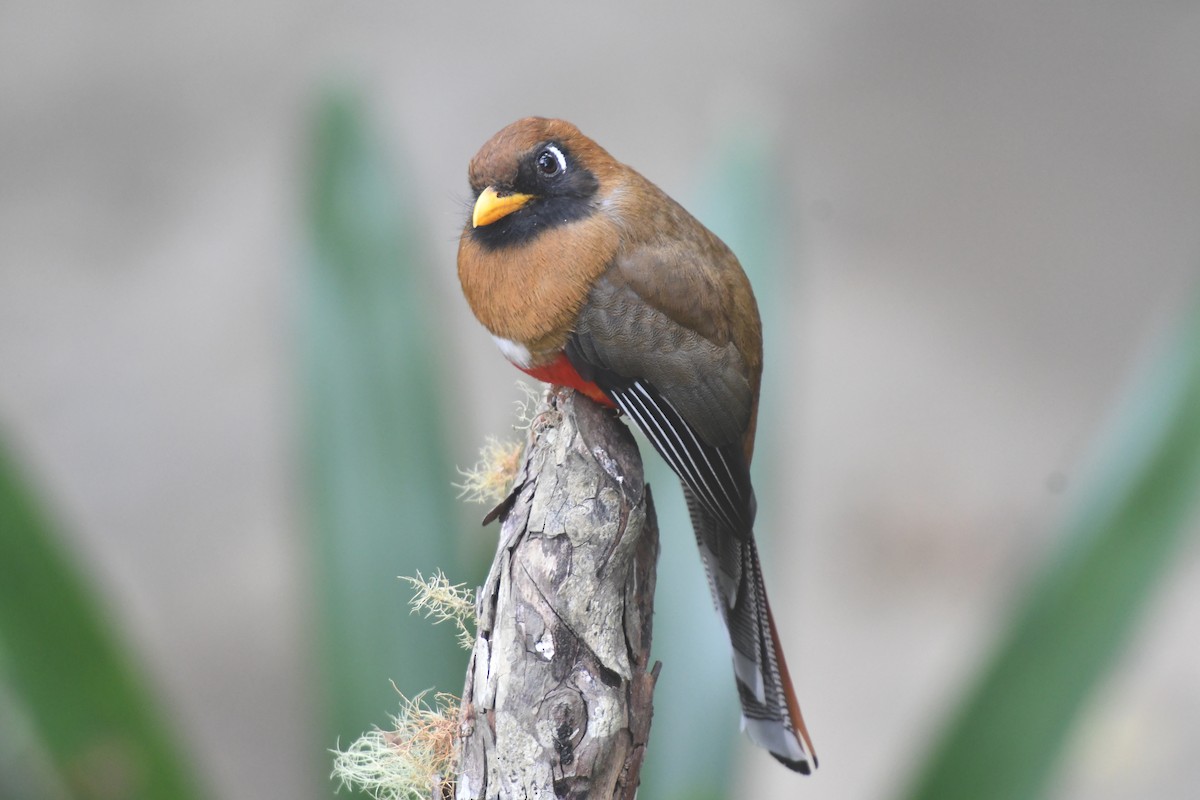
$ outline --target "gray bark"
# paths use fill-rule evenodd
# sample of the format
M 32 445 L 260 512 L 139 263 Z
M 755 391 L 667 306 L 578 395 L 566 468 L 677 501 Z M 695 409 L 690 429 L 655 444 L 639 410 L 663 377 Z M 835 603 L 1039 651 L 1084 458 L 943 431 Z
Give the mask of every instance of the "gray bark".
M 551 392 L 537 410 L 513 491 L 500 509 L 503 520 L 496 557 L 477 601 L 478 633 L 467 672 L 462 705 L 456 799 L 483 798 L 634 798 L 652 715 L 652 694 L 658 667 L 648 670 L 658 537 L 649 487 L 644 484 L 640 456 L 631 434 L 615 415 L 570 390 Z

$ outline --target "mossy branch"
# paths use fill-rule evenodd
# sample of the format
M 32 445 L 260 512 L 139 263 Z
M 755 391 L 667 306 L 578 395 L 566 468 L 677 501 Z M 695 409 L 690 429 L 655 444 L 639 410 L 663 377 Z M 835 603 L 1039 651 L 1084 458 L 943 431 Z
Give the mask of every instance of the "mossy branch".
M 636 793 L 652 715 L 652 694 L 659 667 L 648 669 L 658 539 L 650 488 L 644 484 L 640 457 L 630 431 L 611 413 L 571 391 L 549 392 L 530 419 L 525 449 L 519 458 L 489 443 L 482 463 L 467 478 L 476 488 L 513 487 L 487 519 L 502 519 L 497 552 L 487 580 L 472 605 L 465 590 L 438 572 L 430 578 L 404 578 L 414 586 L 413 610 L 458 626 L 460 642 L 472 649 L 462 702 L 441 693 L 431 708 L 421 695 L 402 701 L 393 732 L 372 731 L 337 755 L 334 776 L 383 800 L 504 800 L 522 798 L 632 799 Z

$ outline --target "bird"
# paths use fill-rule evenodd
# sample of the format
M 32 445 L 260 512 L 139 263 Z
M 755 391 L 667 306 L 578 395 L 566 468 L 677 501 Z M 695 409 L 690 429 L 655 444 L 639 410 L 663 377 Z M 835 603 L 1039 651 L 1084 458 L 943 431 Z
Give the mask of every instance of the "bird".
M 808 775 L 818 764 L 795 694 L 768 599 L 753 528 L 757 505 L 749 471 L 754 447 L 763 358 L 761 323 L 750 282 L 730 248 L 662 190 L 564 120 L 527 116 L 493 134 L 468 163 L 471 210 L 458 242 L 457 271 L 468 304 L 509 362 L 537 380 L 571 388 L 631 419 L 680 479 L 714 601 L 729 636 L 743 727 L 750 739 L 792 770 Z

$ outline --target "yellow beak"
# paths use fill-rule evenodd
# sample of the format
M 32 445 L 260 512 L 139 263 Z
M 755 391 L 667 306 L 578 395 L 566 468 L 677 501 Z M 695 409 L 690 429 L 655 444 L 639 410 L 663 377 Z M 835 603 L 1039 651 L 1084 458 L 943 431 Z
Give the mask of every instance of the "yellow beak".
M 514 212 L 533 199 L 533 195 L 514 193 L 502 195 L 497 192 L 495 188 L 489 186 L 481 193 L 474 206 L 472 220 L 472 224 L 475 228 L 488 225 Z

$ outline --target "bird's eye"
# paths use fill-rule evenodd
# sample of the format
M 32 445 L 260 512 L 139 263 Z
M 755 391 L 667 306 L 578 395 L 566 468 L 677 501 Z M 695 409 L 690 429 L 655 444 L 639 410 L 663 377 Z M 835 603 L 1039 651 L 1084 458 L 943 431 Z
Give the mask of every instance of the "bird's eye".
M 554 177 L 566 170 L 566 161 L 564 156 L 560 150 L 553 145 L 547 145 L 538 155 L 536 160 L 537 168 L 540 174 L 545 177 Z

